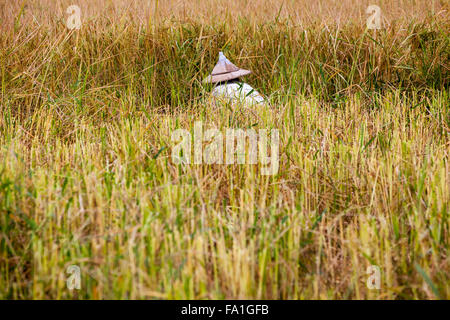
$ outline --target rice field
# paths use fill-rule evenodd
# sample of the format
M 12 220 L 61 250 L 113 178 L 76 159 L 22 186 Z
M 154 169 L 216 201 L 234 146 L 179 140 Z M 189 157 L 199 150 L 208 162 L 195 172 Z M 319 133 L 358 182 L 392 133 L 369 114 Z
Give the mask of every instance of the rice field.
M 449 223 L 450 205 L 449 2 L 443 1 L 274 0 L 234 1 L 207 0 L 179 1 L 107 0 L 77 1 L 0 1 L 0 299 L 450 299 Z M 198 120 L 207 128 L 275 129 L 279 131 L 279 168 L 275 175 L 261 175 L 261 164 L 177 164 L 172 161 L 173 131 L 183 128 L 192 133 Z M 266 97 L 267 106 L 252 108 L 236 103 L 216 103 L 210 96 L 211 87 L 201 83 L 216 64 L 219 50 L 238 66 L 254 71 L 244 79 Z M 368 30 L 366 8 L 373 3 L 381 7 L 381 29 Z M 81 10 L 81 29 L 67 28 L 69 5 L 78 5 Z M 77 266 L 80 271 L 80 289 L 68 289 L 69 266 Z M 369 281 L 379 275 L 378 286 Z

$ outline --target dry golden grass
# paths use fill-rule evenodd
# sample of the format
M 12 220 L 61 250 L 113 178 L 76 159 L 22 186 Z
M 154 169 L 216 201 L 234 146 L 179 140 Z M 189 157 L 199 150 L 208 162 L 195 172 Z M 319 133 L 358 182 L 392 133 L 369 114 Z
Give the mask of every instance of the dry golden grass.
M 70 1 L 0 1 L 1 32 L 0 37 L 1 84 L 0 137 L 0 298 L 163 299 L 263 298 L 270 299 L 434 299 L 450 297 L 449 258 L 450 145 L 448 4 L 444 1 L 376 1 L 383 11 L 384 29 L 376 32 L 365 30 L 365 9 L 372 1 L 234 1 L 226 8 L 223 1 L 111 1 L 81 2 L 83 27 L 78 31 L 70 31 L 64 26 Z M 171 133 L 178 128 L 192 129 L 195 120 L 216 128 L 280 129 L 280 170 L 275 176 L 261 176 L 258 165 L 174 165 L 171 160 Z M 213 66 L 219 50 L 224 50 L 233 62 L 254 72 L 247 80 L 270 99 L 270 107 L 251 111 L 238 105 L 213 104 L 200 82 Z M 81 290 L 73 292 L 66 288 L 67 266 L 81 266 Z M 381 290 L 368 290 L 366 269 L 373 264 L 381 268 Z
M 312 23 L 326 24 L 331 23 L 336 23 L 344 25 L 349 22 L 364 24 L 367 18 L 366 9 L 369 5 L 379 5 L 382 9 L 384 21 L 388 23 L 400 19 L 420 19 L 430 13 L 438 15 L 448 15 L 448 2 L 440 0 L 420 1 L 402 0 L 391 1 L 383 0 L 372 1 L 366 0 L 320 0 L 316 1 L 296 0 L 259 0 L 255 1 L 195 0 L 189 2 L 169 0 L 161 1 L 149 0 L 115 0 L 74 1 L 68 0 L 53 1 L 49 0 L 29 1 L 13 1 L 1 0 L 0 5 L 2 9 L 0 13 L 3 25 L 13 26 L 16 19 L 20 15 L 23 22 L 37 26 L 46 26 L 58 20 L 61 24 L 65 20 L 67 7 L 74 4 L 78 5 L 81 9 L 84 23 L 90 23 L 103 16 L 115 23 L 124 21 L 141 25 L 156 22 L 160 23 L 167 19 L 171 21 L 184 22 L 193 21 L 208 24 L 223 22 L 231 23 L 244 19 L 257 23 L 272 21 L 276 19 L 287 19 L 293 23 L 307 26 Z

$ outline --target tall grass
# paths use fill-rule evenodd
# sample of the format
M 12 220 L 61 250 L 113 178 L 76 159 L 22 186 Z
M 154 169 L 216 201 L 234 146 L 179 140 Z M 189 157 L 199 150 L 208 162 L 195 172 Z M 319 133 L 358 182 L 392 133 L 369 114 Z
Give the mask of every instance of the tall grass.
M 175 2 L 99 1 L 82 4 L 83 25 L 80 31 L 70 31 L 64 26 L 66 1 L 0 2 L 2 25 L 0 36 L 1 71 L 0 164 L 0 297 L 4 299 L 80 298 L 84 299 L 125 298 L 190 298 L 388 299 L 449 298 L 449 227 L 450 174 L 448 158 L 450 145 L 448 4 L 436 0 L 431 7 L 425 2 L 379 2 L 385 15 L 384 30 L 365 30 L 365 3 L 324 1 L 250 2 L 225 9 L 218 0 L 197 1 L 183 7 Z M 170 156 L 172 131 L 178 128 L 192 129 L 196 120 L 215 128 L 276 128 L 280 130 L 280 170 L 274 177 L 261 176 L 256 165 L 173 165 Z M 220 49 L 238 65 L 254 71 L 246 80 L 269 98 L 270 106 L 256 110 L 210 103 L 209 90 L 200 83 L 215 64 Z M 68 265 L 80 265 L 82 273 L 81 291 L 71 291 L 66 286 Z M 381 267 L 381 290 L 368 290 L 366 268 L 372 265 Z

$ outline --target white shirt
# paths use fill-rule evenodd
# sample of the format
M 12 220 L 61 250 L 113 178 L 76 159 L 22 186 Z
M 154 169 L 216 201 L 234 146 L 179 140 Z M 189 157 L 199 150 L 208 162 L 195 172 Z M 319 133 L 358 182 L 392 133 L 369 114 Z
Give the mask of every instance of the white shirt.
M 223 98 L 228 100 L 232 100 L 243 103 L 247 105 L 264 104 L 264 98 L 254 89 L 249 85 L 245 83 L 234 82 L 232 83 L 228 83 L 221 85 L 216 86 L 212 91 L 212 95 L 217 98 Z

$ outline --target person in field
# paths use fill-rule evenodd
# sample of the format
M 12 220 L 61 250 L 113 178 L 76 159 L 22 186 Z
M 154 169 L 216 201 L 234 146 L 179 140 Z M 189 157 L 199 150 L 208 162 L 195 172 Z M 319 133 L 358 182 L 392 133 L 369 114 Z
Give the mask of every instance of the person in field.
M 246 83 L 240 81 L 240 77 L 250 74 L 251 71 L 239 68 L 229 61 L 222 52 L 219 52 L 219 60 L 212 72 L 204 81 L 206 83 L 211 83 L 215 85 L 212 91 L 212 95 L 217 98 L 235 102 L 243 103 L 246 105 L 260 105 L 264 104 L 264 99 L 256 90 Z

